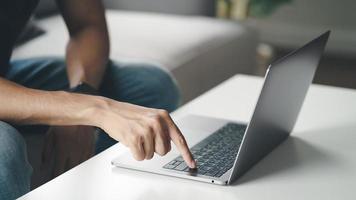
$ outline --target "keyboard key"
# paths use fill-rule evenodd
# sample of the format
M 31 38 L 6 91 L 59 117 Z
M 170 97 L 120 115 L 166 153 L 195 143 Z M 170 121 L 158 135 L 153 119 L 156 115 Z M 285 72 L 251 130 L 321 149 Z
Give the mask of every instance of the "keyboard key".
M 196 171 L 199 173 L 197 174 L 204 175 L 205 175 L 207 171 L 200 170 Z
M 169 165 L 173 165 L 178 162 L 176 160 L 172 160 L 169 164 Z
M 176 167 L 176 166 L 168 164 L 163 167 L 167 169 L 172 169 Z
M 181 161 L 181 162 L 185 160 L 180 156 L 175 159 L 177 161 Z
M 174 169 L 179 171 L 183 171 L 187 168 L 189 167 L 184 163 L 186 162 L 182 162 L 182 163 L 175 167 Z
M 213 177 L 220 171 L 209 170 L 211 171 L 209 171 L 206 173 L 204 175 Z

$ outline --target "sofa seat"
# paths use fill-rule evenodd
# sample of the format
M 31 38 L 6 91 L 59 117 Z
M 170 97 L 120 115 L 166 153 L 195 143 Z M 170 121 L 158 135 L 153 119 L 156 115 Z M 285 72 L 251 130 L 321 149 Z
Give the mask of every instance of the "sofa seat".
M 138 62 L 148 62 L 157 64 L 173 74 L 182 90 L 183 102 L 190 100 L 231 76 L 237 73 L 252 73 L 254 69 L 255 55 L 255 51 L 257 43 L 257 36 L 254 31 L 238 23 L 215 19 L 206 17 L 192 16 L 185 16 L 162 14 L 109 10 L 107 10 L 107 19 L 110 31 L 111 45 L 111 59 L 116 60 Z M 68 34 L 61 16 L 52 16 L 38 21 L 38 25 L 46 31 L 46 34 L 31 41 L 15 49 L 13 55 L 12 59 L 16 59 L 32 57 L 53 56 L 63 56 L 65 52 L 65 46 L 68 38 Z

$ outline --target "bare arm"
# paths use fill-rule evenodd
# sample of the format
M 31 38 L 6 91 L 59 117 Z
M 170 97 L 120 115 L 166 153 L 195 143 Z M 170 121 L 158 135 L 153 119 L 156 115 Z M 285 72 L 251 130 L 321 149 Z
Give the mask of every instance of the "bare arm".
M 26 124 L 70 125 L 86 125 L 99 127 L 109 134 L 113 138 L 121 142 L 130 149 L 136 160 L 152 159 L 154 151 L 160 155 L 164 155 L 171 150 L 170 141 L 173 141 L 178 148 L 188 165 L 194 169 L 195 163 L 190 152 L 183 136 L 172 120 L 167 112 L 163 110 L 147 108 L 126 103 L 119 102 L 102 97 L 69 93 L 65 92 L 52 92 L 29 89 L 18 85 L 4 79 L 0 78 L 0 120 L 17 123 Z
M 52 92 L 29 89 L 4 79 L 0 77 L 0 120 L 2 120 L 19 124 L 36 124 L 59 125 L 74 125 L 78 124 L 87 125 L 95 125 L 86 115 L 89 112 L 100 105 L 100 98 L 95 98 L 86 95 L 72 94 L 65 92 Z
M 89 83 L 93 88 L 98 88 L 102 79 L 109 56 L 109 39 L 105 16 L 105 12 L 102 4 L 100 0 L 57 0 L 57 3 L 60 9 L 69 31 L 70 37 L 67 47 L 66 55 L 67 69 L 70 86 L 73 87 L 77 85 L 81 82 Z

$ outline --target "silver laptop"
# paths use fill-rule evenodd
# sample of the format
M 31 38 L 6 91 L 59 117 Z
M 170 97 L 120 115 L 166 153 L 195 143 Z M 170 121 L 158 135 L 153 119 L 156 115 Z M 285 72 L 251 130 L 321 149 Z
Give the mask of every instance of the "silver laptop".
M 176 149 L 172 145 L 172 151 L 163 157 L 155 156 L 152 160 L 144 161 L 137 161 L 133 159 L 129 152 L 118 157 L 112 161 L 113 165 L 118 167 L 165 175 L 222 185 L 228 185 L 239 177 L 286 139 L 292 130 L 296 121 L 306 95 L 308 89 L 312 81 L 320 59 L 329 37 L 330 31 L 328 31 L 323 34 L 302 47 L 279 60 L 269 66 L 264 80 L 264 84 L 251 119 L 248 124 L 220 119 L 198 116 L 189 115 L 177 122 L 177 125 L 185 136 L 188 143 L 193 145 L 190 148 L 194 158 L 197 160 L 197 169 L 191 169 L 186 165 Z

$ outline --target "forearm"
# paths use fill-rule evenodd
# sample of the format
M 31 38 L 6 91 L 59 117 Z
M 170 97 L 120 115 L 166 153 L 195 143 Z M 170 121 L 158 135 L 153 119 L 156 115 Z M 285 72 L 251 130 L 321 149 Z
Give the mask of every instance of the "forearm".
M 105 107 L 106 101 L 104 98 L 86 95 L 77 94 L 73 94 L 65 92 L 53 92 L 30 89 L 26 88 L 4 79 L 0 78 L 0 120 L 18 124 L 35 124 L 58 125 L 86 125 L 97 126 L 97 123 L 93 121 L 92 117 L 96 110 L 100 110 L 100 107 Z
M 75 33 L 73 33 L 67 47 L 66 59 L 67 63 L 67 69 L 69 82 L 71 87 L 77 86 L 80 82 L 84 82 L 88 84 L 97 89 L 99 87 L 106 69 L 106 67 L 109 57 L 109 41 L 107 32 L 106 27 L 88 26 Z

